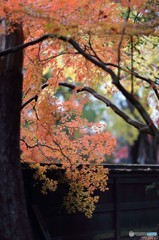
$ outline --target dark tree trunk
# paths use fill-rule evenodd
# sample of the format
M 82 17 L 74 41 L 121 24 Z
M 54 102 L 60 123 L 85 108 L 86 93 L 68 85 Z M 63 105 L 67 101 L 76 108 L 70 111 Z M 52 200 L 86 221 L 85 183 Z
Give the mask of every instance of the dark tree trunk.
M 20 51 L 14 54 L 9 54 L 0 58 L 0 240 L 32 240 L 28 217 L 26 208 L 24 192 L 20 162 L 20 152 L 19 148 L 20 130 L 20 113 L 22 89 L 22 85 L 23 77 L 22 73 L 23 57 L 23 53 Z M 23 32 L 21 27 L 18 24 L 15 31 L 11 33 L 6 35 L 4 34 L 0 36 L 0 45 L 1 51 L 7 48 L 9 48 L 23 43 Z M 2 22 L 4 28 L 5 22 Z
M 130 150 L 130 154 L 132 161 L 132 163 L 139 164 L 154 164 L 158 163 L 158 146 L 156 146 L 155 138 L 154 138 L 150 135 L 146 134 L 142 134 L 140 133 L 137 140 L 136 140 L 134 144 L 131 148 Z

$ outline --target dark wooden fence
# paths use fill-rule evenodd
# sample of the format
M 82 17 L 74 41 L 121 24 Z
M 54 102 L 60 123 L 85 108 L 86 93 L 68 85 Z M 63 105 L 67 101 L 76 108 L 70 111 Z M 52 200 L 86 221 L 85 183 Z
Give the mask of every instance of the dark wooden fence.
M 146 189 L 150 184 L 159 182 L 159 166 L 153 166 L 117 165 L 119 166 L 112 165 L 106 166 L 110 168 L 109 181 L 109 190 L 104 193 L 100 193 L 100 201 L 92 218 L 88 220 L 83 214 L 68 215 L 62 207 L 62 201 L 65 190 L 64 188 L 59 188 L 56 192 L 45 195 L 41 195 L 39 187 L 34 187 L 32 179 L 27 169 L 23 171 L 25 183 L 26 197 L 30 216 L 34 233 L 37 240 L 110 240 L 114 239 L 118 240 L 123 239 L 130 239 L 134 240 L 138 238 L 128 236 L 130 231 L 142 233 L 145 232 L 156 232 L 159 222 L 159 195 L 157 195 L 157 187 L 146 191 Z

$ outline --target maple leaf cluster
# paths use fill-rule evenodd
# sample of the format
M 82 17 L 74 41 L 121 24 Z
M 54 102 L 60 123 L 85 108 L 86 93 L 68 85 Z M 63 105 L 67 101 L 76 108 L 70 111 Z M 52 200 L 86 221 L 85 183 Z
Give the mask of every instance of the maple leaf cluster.
M 42 91 L 38 96 L 38 101 L 31 107 L 33 108 L 27 107 L 22 111 L 21 146 L 22 153 L 21 156 L 23 162 L 30 162 L 30 166 L 35 169 L 34 178 L 42 182 L 42 193 L 46 193 L 49 191 L 55 191 L 60 181 L 54 180 L 47 177 L 47 170 L 52 169 L 63 169 L 65 172 L 65 179 L 64 183 L 69 185 L 69 191 L 65 199 L 64 205 L 69 212 L 79 211 L 84 212 L 87 217 L 91 217 L 98 199 L 94 191 L 98 189 L 102 191 L 106 190 L 108 176 L 108 169 L 100 165 L 105 161 L 107 156 L 111 155 L 114 151 L 116 145 L 116 141 L 109 132 L 104 131 L 105 126 L 98 123 L 91 123 L 81 117 L 82 113 L 83 99 L 73 95 L 68 101 L 61 101 L 55 97 L 51 89 L 47 88 Z M 39 165 L 42 163 L 46 165 Z

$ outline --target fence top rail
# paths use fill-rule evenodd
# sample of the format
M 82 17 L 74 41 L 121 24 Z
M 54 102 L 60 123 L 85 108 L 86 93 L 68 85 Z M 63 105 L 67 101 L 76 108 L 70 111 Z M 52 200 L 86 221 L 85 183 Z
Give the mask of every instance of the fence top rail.
M 121 171 L 136 172 L 140 171 L 145 172 L 159 172 L 159 164 L 141 164 L 143 165 L 139 164 L 102 164 L 106 167 L 111 171 L 113 170 L 114 171 Z
M 117 171 L 132 172 L 159 172 L 159 164 L 104 164 L 106 163 L 102 164 L 103 166 L 107 168 L 111 171 L 115 171 L 119 172 Z M 31 170 L 28 164 L 26 163 L 22 163 L 22 168 L 23 170 L 28 169 L 30 169 Z M 55 165 L 59 166 L 61 165 L 57 164 Z M 46 164 L 49 165 L 51 164 Z M 44 165 L 43 163 L 42 165 Z

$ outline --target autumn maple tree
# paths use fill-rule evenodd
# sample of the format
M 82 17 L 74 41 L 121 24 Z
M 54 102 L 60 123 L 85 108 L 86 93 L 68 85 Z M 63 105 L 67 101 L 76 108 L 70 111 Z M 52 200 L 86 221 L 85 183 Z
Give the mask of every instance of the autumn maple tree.
M 156 74 L 158 66 L 154 58 L 147 66 L 148 51 L 158 51 L 158 1 L 151 1 L 123 0 L 119 1 L 99 0 L 70 1 L 62 0 L 53 1 L 43 0 L 33 1 L 29 0 L 23 1 L 11 1 L 0 1 L 1 28 L 0 75 L 0 106 L 1 110 L 0 121 L 0 154 L 1 168 L 0 173 L 3 180 L 0 184 L 1 211 L 0 224 L 2 231 L 1 239 L 31 239 L 25 206 L 20 165 L 20 161 L 27 162 L 36 170 L 34 177 L 42 181 L 42 192 L 45 193 L 49 190 L 56 190 L 58 182 L 47 177 L 46 172 L 48 168 L 65 169 L 65 176 L 62 181 L 67 182 L 70 190 L 65 198 L 66 209 L 71 212 L 82 211 L 90 218 L 99 196 L 94 196 L 96 188 L 102 191 L 106 190 L 108 169 L 104 168 L 101 164 L 114 150 L 116 142 L 112 135 L 106 131 L 106 126 L 100 123 L 92 123 L 82 117 L 82 107 L 93 97 L 101 101 L 125 121 L 142 133 L 150 134 L 154 137 L 156 150 L 159 142 L 158 118 L 152 119 L 154 105 L 158 111 L 158 82 Z M 121 93 L 128 101 L 132 109 L 133 117 L 119 108 L 119 106 L 111 101 L 111 96 L 117 92 Z M 20 111 L 21 113 L 21 134 L 20 131 Z M 68 89 L 73 91 L 68 95 Z M 22 150 L 20 155 L 19 146 Z

